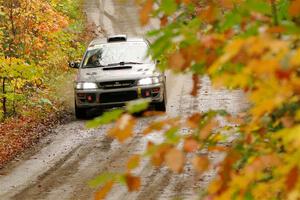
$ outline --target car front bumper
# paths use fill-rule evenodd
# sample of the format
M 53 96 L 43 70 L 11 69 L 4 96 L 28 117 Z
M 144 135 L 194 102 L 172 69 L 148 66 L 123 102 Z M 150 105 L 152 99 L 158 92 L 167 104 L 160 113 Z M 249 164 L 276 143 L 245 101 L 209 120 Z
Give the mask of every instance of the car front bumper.
M 129 101 L 142 98 L 146 98 L 151 99 L 152 103 L 158 102 L 162 102 L 164 99 L 165 88 L 163 82 L 155 84 L 142 86 L 137 86 L 128 88 L 106 89 L 79 90 L 75 89 L 75 101 L 77 107 L 86 108 L 104 106 L 122 105 Z

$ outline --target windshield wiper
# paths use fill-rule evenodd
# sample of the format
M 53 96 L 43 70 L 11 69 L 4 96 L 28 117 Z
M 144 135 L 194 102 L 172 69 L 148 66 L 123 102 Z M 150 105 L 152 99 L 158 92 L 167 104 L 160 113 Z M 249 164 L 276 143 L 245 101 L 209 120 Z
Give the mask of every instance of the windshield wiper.
M 108 66 L 114 66 L 119 65 L 132 64 L 142 64 L 144 63 L 136 62 L 120 62 L 116 63 L 112 63 L 107 65 Z
M 92 68 L 105 67 L 104 65 L 98 64 L 86 64 L 88 65 L 84 66 L 84 68 Z

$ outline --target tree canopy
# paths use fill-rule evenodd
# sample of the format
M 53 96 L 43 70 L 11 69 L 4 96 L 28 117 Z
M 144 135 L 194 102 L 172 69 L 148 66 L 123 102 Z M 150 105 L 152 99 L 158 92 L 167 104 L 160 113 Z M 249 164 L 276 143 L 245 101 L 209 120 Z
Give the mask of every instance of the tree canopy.
M 232 116 L 224 111 L 211 111 L 204 113 L 194 113 L 184 121 L 174 118 L 152 123 L 144 132 L 145 135 L 154 131 L 164 130 L 165 141 L 160 144 L 149 144 L 146 153 L 142 155 L 135 155 L 128 161 L 126 174 L 103 174 L 93 180 L 90 185 L 96 186 L 103 185 L 95 196 L 99 199 L 104 198 L 114 183 L 119 182 L 127 184 L 129 191 L 138 190 L 140 186 L 140 178 L 135 176 L 131 172 L 140 162 L 143 157 L 149 157 L 155 167 L 166 166 L 176 173 L 180 173 L 187 160 L 187 155 L 192 154 L 192 163 L 196 171 L 201 174 L 213 166 L 217 168 L 217 175 L 206 191 L 203 198 L 208 199 L 296 199 L 300 198 L 299 162 L 300 120 L 300 39 L 300 0 L 159 0 L 139 0 L 137 4 L 141 5 L 140 20 L 142 25 L 149 23 L 150 18 L 159 18 L 161 23 L 160 29 L 150 31 L 147 36 L 152 37 L 156 40 L 151 46 L 151 52 L 154 57 L 161 60 L 160 65 L 161 70 L 169 69 L 179 72 L 192 72 L 194 85 L 191 95 L 196 95 L 199 87 L 199 75 L 209 75 L 215 87 L 225 86 L 230 89 L 242 89 L 249 100 L 249 109 L 244 113 L 236 116 Z M 124 112 L 112 111 L 115 117 L 108 122 L 117 119 L 116 115 L 121 116 L 110 134 L 121 142 L 131 136 L 135 119 Z M 229 148 L 218 144 L 227 139 L 221 137 L 224 126 L 221 130 L 215 116 L 223 116 L 227 121 L 238 125 L 238 127 L 227 126 L 227 130 L 240 134 Z M 196 153 L 203 149 L 210 151 L 226 152 L 224 160 L 216 166 L 210 163 L 207 156 Z M 90 125 L 94 126 L 105 123 L 109 113 L 92 121 Z M 188 127 L 192 129 L 192 133 L 186 137 L 179 134 L 180 127 Z M 180 142 L 184 143 L 182 148 L 177 147 Z

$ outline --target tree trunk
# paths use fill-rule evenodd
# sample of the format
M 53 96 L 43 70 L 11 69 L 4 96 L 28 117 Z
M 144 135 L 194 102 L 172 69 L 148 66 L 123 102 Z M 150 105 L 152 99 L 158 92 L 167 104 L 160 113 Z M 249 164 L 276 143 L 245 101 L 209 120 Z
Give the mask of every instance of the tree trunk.
M 273 17 L 273 22 L 275 26 L 278 26 L 279 24 L 278 19 L 277 8 L 276 1 L 275 0 L 271 0 L 272 13 Z
M 7 111 L 6 104 L 7 100 L 5 96 L 6 92 L 6 79 L 7 78 L 3 77 L 2 82 L 2 94 L 4 95 L 2 99 L 2 107 L 3 117 L 6 118 L 7 116 Z

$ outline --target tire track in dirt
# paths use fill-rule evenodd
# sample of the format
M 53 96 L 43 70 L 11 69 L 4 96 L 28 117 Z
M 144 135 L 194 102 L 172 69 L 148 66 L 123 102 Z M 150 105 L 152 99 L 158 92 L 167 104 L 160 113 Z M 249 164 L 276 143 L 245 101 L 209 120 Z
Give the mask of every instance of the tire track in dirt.
M 86 199 L 87 196 L 92 196 L 94 190 L 88 186 L 87 182 L 99 174 L 105 171 L 112 171 L 121 172 L 123 169 L 125 161 L 141 145 L 139 142 L 139 136 L 137 136 L 122 145 L 121 145 L 105 136 L 104 137 L 94 136 L 89 138 L 78 147 L 71 152 L 50 170 L 43 174 L 35 184 L 27 188 L 13 198 L 14 199 L 51 199 L 52 195 L 57 193 L 56 191 L 65 187 L 69 189 L 64 193 L 67 199 Z M 144 124 L 145 120 L 140 120 L 138 126 L 139 128 Z M 106 133 L 102 131 L 98 132 L 96 129 L 94 133 L 103 135 Z M 76 191 L 81 191 L 77 195 Z M 74 197 L 73 194 L 76 194 Z

